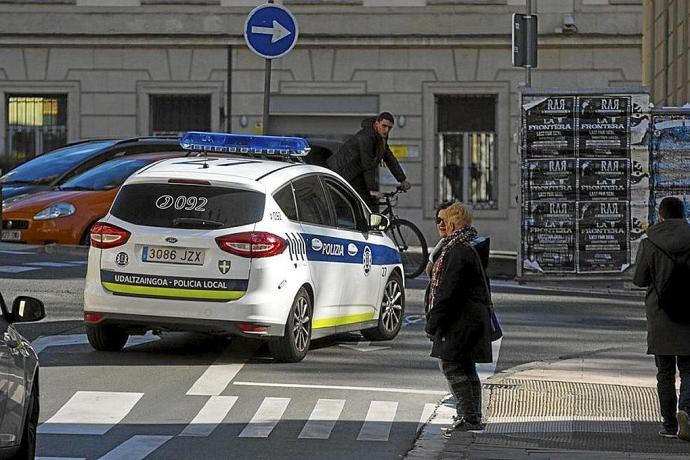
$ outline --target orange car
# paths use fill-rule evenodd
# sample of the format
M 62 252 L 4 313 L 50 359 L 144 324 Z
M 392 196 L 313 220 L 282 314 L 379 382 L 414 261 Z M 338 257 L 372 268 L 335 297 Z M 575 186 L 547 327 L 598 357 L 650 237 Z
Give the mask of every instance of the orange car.
M 107 213 L 121 185 L 127 177 L 147 165 L 162 159 L 184 156 L 182 152 L 167 152 L 130 155 L 114 159 L 101 164 L 71 179 L 56 189 L 8 200 L 3 204 L 1 240 L 34 244 L 56 243 L 65 244 L 89 244 L 89 228 Z

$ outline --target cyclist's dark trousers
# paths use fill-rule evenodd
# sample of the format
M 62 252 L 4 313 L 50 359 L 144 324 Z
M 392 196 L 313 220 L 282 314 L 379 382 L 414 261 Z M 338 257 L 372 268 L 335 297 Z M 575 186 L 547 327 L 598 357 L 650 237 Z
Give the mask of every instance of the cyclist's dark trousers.
M 481 423 L 482 415 L 482 404 L 481 383 L 476 370 L 476 366 L 474 362 L 468 360 L 464 361 L 456 361 L 440 360 L 440 367 L 448 382 L 450 388 L 457 401 L 457 416 L 465 418 L 470 424 Z
M 655 355 L 655 361 L 657 368 L 657 387 L 661 413 L 663 420 L 663 426 L 670 431 L 675 431 L 677 428 L 676 414 L 677 408 L 681 410 L 690 411 L 690 356 Z M 680 402 L 677 401 L 675 384 L 676 382 L 676 367 L 677 365 L 681 380 L 680 391 Z
M 368 205 L 372 212 L 378 213 L 379 208 L 375 198 L 371 196 L 362 175 L 358 175 L 353 178 L 350 182 L 352 186 L 363 199 L 367 205 Z

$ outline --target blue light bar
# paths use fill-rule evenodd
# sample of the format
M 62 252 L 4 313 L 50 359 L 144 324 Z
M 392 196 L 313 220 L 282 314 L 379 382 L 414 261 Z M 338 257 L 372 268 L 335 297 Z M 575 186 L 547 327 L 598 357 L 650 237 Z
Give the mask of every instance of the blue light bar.
M 180 144 L 183 149 L 217 152 L 270 155 L 287 155 L 297 157 L 307 156 L 311 148 L 305 139 L 296 137 L 246 135 L 189 131 L 180 138 Z

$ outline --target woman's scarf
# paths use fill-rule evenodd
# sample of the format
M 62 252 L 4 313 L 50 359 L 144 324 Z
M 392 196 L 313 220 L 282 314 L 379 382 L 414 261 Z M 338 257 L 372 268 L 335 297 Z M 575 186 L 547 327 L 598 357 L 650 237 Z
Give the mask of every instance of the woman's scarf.
M 436 261 L 432 269 L 431 282 L 431 287 L 429 291 L 429 309 L 433 308 L 437 290 L 441 278 L 446 268 L 447 256 L 455 245 L 460 244 L 468 245 L 479 236 L 475 228 L 471 226 L 465 226 L 443 239 L 441 254 Z

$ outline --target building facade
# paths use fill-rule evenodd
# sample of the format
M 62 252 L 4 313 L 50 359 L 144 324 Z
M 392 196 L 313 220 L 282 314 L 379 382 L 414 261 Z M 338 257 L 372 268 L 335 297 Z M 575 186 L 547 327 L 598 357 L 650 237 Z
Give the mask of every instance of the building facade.
M 688 71 L 690 47 L 690 0 L 669 0 L 657 1 L 645 0 L 643 8 L 643 82 L 649 87 L 651 100 L 656 106 L 678 107 L 690 102 L 690 80 Z
M 363 118 L 385 110 L 394 113 L 397 122 L 389 141 L 414 187 L 399 200 L 399 214 L 419 224 L 430 243 L 436 242 L 433 207 L 442 200 L 459 199 L 472 204 L 478 230 L 492 237 L 492 249 L 516 251 L 520 240 L 518 127 L 520 90 L 525 81 L 525 70 L 511 66 L 511 13 L 524 11 L 524 0 L 283 0 L 300 25 L 297 47 L 272 64 L 270 134 L 292 134 L 341 139 L 357 131 Z M 264 61 L 249 50 L 243 39 L 244 20 L 259 0 L 0 0 L 0 164 L 6 167 L 69 141 L 85 138 L 160 135 L 192 129 L 261 133 L 264 75 Z M 580 88 L 639 85 L 642 81 L 642 0 L 541 0 L 536 2 L 539 25 L 539 67 L 532 71 L 532 87 Z M 384 187 L 395 181 L 383 168 L 379 179 Z

